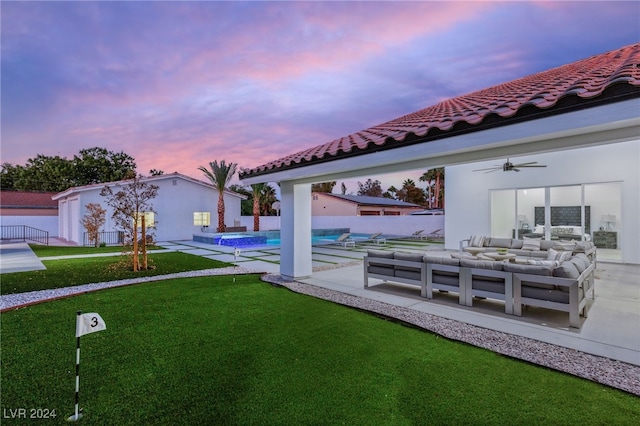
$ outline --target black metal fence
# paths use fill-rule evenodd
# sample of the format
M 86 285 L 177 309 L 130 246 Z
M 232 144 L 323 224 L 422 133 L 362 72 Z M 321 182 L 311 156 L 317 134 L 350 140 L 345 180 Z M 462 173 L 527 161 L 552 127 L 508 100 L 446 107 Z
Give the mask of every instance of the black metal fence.
M 124 242 L 124 231 L 104 231 L 98 233 L 98 245 L 104 244 L 107 245 L 122 245 Z M 83 233 L 83 246 L 93 246 L 96 242 L 91 241 L 87 232 Z
M 32 241 L 39 244 L 48 245 L 49 243 L 49 232 L 26 225 L 1 225 L 1 240 L 11 240 Z

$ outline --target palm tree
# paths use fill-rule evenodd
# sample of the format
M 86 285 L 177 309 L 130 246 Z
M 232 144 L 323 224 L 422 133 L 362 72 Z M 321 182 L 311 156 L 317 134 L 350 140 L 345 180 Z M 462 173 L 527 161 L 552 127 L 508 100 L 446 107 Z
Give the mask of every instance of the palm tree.
M 223 159 L 218 163 L 216 159 L 215 161 L 209 163 L 210 170 L 203 166 L 198 167 L 212 183 L 217 190 L 219 195 L 217 208 L 218 218 L 218 223 L 217 232 L 225 232 L 224 214 L 225 212 L 224 197 L 224 190 L 235 173 L 237 165 L 236 163 L 230 163 L 227 165 Z
M 430 169 L 422 175 L 419 179 L 421 181 L 427 182 L 429 195 L 428 197 L 429 207 L 433 207 L 432 202 L 432 198 L 435 202 L 435 207 L 439 208 L 443 207 L 444 201 L 444 190 L 443 186 L 444 178 L 444 168 L 441 167 L 439 168 Z M 431 195 L 431 184 L 435 179 L 435 194 Z
M 333 187 L 338 183 L 335 181 L 331 181 L 327 182 L 317 183 L 312 184 L 311 192 L 312 191 L 313 192 L 332 193 Z
M 251 184 L 253 199 L 253 211 L 252 209 L 253 217 L 253 223 L 254 221 L 253 230 L 255 231 L 259 231 L 260 213 L 260 207 L 263 190 L 265 189 L 266 183 Z
M 432 197 L 431 193 L 432 183 L 434 179 L 434 170 L 436 169 L 431 169 L 426 172 L 424 172 L 422 176 L 418 179 L 422 182 L 427 182 L 427 192 L 428 208 L 432 208 Z
M 277 201 L 276 192 L 274 188 L 270 184 L 266 184 L 261 194 L 261 209 L 262 215 L 266 216 L 272 214 L 273 209 L 271 207 L 274 202 Z

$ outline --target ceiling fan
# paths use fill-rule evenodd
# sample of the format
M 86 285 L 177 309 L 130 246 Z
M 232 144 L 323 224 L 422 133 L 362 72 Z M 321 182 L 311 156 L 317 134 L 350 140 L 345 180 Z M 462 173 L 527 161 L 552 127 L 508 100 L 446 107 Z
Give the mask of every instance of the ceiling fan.
M 511 171 L 520 172 L 520 168 L 547 167 L 546 165 L 538 165 L 537 162 L 529 162 L 517 164 L 514 164 L 507 159 L 505 163 L 501 165 L 496 165 L 493 167 L 481 169 L 473 170 L 474 172 L 479 171 L 485 171 L 485 173 L 489 173 L 501 170 L 506 172 Z

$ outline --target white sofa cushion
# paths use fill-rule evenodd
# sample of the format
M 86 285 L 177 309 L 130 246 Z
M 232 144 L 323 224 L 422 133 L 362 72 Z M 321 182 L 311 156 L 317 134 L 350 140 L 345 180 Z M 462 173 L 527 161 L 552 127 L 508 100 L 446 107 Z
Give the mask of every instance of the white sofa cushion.
M 536 250 L 540 250 L 541 239 L 533 239 L 525 238 L 523 243 L 522 250 L 532 250 L 530 251 Z

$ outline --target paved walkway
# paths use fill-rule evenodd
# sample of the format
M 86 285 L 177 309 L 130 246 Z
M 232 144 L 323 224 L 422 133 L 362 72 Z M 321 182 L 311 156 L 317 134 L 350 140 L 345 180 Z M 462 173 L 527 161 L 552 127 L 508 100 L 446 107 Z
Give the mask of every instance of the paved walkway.
M 29 247 L 27 243 L 21 242 L 19 243 L 4 243 L 0 244 L 0 274 L 36 270 L 42 270 L 47 269 Z

